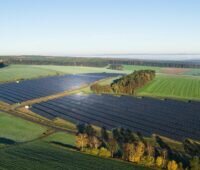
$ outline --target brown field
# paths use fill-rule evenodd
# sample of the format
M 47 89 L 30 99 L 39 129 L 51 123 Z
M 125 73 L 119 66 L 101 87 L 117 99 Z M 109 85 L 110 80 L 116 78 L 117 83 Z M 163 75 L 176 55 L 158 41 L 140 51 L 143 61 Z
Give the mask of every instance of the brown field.
M 189 71 L 191 69 L 183 68 L 163 68 L 159 71 L 162 73 L 169 74 L 184 74 L 184 73 Z

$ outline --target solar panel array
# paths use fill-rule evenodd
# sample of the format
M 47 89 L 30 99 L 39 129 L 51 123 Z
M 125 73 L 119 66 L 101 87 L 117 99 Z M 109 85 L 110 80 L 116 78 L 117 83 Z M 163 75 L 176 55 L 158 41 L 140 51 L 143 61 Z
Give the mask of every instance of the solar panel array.
M 191 138 L 199 140 L 200 138 L 200 105 L 198 102 L 190 103 L 183 102 L 170 100 L 165 101 L 148 98 L 139 99 L 137 98 L 124 96 L 118 97 L 107 95 L 72 95 L 61 98 L 33 105 L 31 110 L 47 118 L 52 119 L 58 117 L 78 123 L 90 123 L 99 126 L 105 126 L 110 129 L 120 127 L 128 128 L 136 132 L 140 132 L 145 135 L 158 134 L 175 139 L 181 140 L 185 138 Z
M 60 92 L 68 90 L 70 90 L 78 88 L 84 85 L 84 84 L 88 84 L 101 79 L 114 76 L 118 76 L 120 74 L 108 73 L 91 73 L 89 74 L 70 75 L 56 76 L 48 77 L 39 79 L 29 80 L 22 81 L 18 83 L 14 82 L 10 83 L 0 84 L 0 100 L 6 102 L 10 104 L 17 103 L 32 99 L 51 95 Z

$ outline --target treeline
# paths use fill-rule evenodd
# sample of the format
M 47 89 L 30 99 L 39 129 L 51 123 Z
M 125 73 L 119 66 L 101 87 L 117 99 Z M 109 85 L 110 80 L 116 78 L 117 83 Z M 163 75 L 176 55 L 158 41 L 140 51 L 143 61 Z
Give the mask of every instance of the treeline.
M 92 58 L 74 57 L 58 57 L 40 56 L 4 56 L 0 56 L 0 60 L 1 59 L 7 64 L 19 64 L 38 65 L 52 65 L 71 66 L 80 66 L 97 67 L 106 67 L 108 64 L 107 60 L 96 58 Z
M 0 56 L 0 60 L 4 60 L 6 64 L 22 64 L 51 65 L 57 65 L 78 66 L 87 66 L 100 67 L 104 67 L 108 65 L 135 65 L 148 66 L 167 67 L 188 68 L 200 68 L 200 62 L 188 61 L 172 61 L 152 60 L 129 59 L 111 58 L 101 58 L 95 57 L 97 58 L 87 57 L 65 57 L 53 56 L 55 57 L 49 56 L 38 56 L 27 55 L 23 56 Z
M 113 81 L 114 82 L 109 85 L 100 85 L 97 83 L 94 84 L 90 87 L 92 91 L 93 91 L 96 93 L 107 93 L 124 94 L 135 94 L 136 89 L 143 87 L 146 84 L 150 81 L 154 79 L 156 74 L 154 70 L 138 70 L 140 71 L 136 71 L 128 75 L 122 77 Z
M 108 67 L 108 69 L 117 70 L 123 70 L 123 65 L 119 64 L 110 64 Z
M 182 154 L 174 152 L 167 144 L 163 142 L 161 138 L 157 136 L 155 138 L 155 143 L 151 144 L 152 142 L 146 140 L 140 132 L 134 133 L 131 130 L 122 128 L 113 129 L 111 134 L 108 132 L 104 126 L 99 134 L 91 125 L 79 124 L 77 127 L 78 131 L 76 137 L 76 147 L 81 151 L 89 154 L 96 155 L 101 157 L 121 159 L 125 161 L 132 162 L 136 164 L 139 164 L 144 166 L 170 170 L 185 170 L 183 169 L 199 170 L 200 161 L 198 156 L 191 157 L 190 160 L 185 160 Z

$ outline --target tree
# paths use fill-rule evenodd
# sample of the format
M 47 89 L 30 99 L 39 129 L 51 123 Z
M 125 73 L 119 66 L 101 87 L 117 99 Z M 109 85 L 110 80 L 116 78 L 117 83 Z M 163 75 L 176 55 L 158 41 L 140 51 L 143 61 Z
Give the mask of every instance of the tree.
M 190 166 L 191 170 L 200 170 L 200 162 L 199 157 L 196 156 L 191 159 L 193 160 L 190 160 Z
M 160 168 L 163 166 L 163 157 L 159 156 L 158 156 L 156 160 L 156 166 Z
M 180 161 L 178 164 L 178 170 L 184 170 L 183 165 Z
M 134 151 L 135 147 L 133 143 L 126 143 L 124 144 L 123 145 L 123 159 L 127 161 L 133 161 L 134 157 Z
M 89 136 L 88 139 L 88 144 L 90 148 L 97 148 L 101 145 L 101 141 L 95 136 Z
M 109 158 L 107 157 L 111 157 L 111 152 L 105 148 L 103 147 L 101 147 L 99 151 L 99 156 Z
M 95 130 L 92 126 L 92 124 L 91 126 L 90 124 L 86 126 L 85 129 L 85 133 L 90 137 L 91 136 L 95 136 L 96 135 L 96 131 Z
M 173 161 L 169 161 L 167 165 L 167 169 L 170 170 L 177 170 L 178 168 L 178 163 L 177 165 L 176 161 L 172 160 Z
M 163 165 L 162 166 L 163 168 L 167 166 L 168 154 L 168 150 L 167 149 L 163 149 L 161 153 L 161 154 L 163 158 Z
M 145 141 L 143 136 L 141 132 L 136 132 L 137 136 L 138 136 L 139 140 L 145 144 L 146 144 L 146 141 Z
M 111 153 L 111 157 L 113 157 L 114 154 L 117 150 L 117 146 L 118 148 L 116 140 L 114 138 L 110 138 L 112 139 L 109 139 L 107 145 L 108 143 L 108 149 Z
M 133 160 L 132 161 L 137 163 L 140 162 L 141 159 L 144 154 L 145 150 L 145 146 L 142 142 L 138 142 L 135 148 L 134 157 L 133 155 Z
M 145 156 L 141 159 L 141 163 L 147 166 L 153 166 L 155 163 L 155 158 L 152 156 Z
M 101 130 L 101 137 L 103 141 L 108 141 L 109 137 L 109 135 L 106 129 L 106 127 L 102 127 Z
M 88 135 L 86 134 L 81 134 L 81 133 L 77 135 L 76 138 L 76 145 L 80 150 L 84 150 L 82 149 L 88 145 Z
M 152 157 L 153 156 L 154 158 L 155 150 L 155 149 L 151 144 L 147 143 L 146 146 L 146 150 L 147 156 Z
M 136 141 L 136 140 L 131 130 L 130 129 L 126 129 L 124 132 L 123 137 L 124 135 L 124 142 L 125 142 L 128 143 L 126 142 L 131 143 Z
M 77 125 L 78 134 L 81 133 L 85 133 L 85 128 L 86 128 L 85 124 L 82 123 Z

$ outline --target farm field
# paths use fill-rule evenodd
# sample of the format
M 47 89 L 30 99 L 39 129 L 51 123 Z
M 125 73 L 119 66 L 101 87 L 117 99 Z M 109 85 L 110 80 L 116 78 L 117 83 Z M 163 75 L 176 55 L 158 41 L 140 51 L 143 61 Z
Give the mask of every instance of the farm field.
M 23 142 L 27 141 L 32 140 L 38 137 L 44 132 L 48 129 L 47 128 L 22 119 L 8 114 L 6 113 L 0 112 L 0 144 L 4 145 L 10 142 L 16 143 Z
M 153 134 L 157 134 L 174 139 L 181 140 L 185 138 L 190 138 L 200 140 L 199 118 L 199 112 L 200 108 L 199 103 L 195 102 L 189 103 L 177 101 L 167 100 L 169 101 L 151 99 L 149 98 L 140 99 L 132 97 L 122 96 L 124 97 L 116 97 L 108 95 L 72 95 L 61 98 L 33 105 L 31 109 L 32 111 L 50 119 L 54 119 L 55 117 L 59 117 L 77 123 L 81 122 L 93 124 L 101 127 L 105 126 L 109 129 L 118 127 L 122 127 L 130 129 L 136 132 L 140 132 L 146 136 L 150 136 Z
M 137 70 L 135 71 L 144 69 L 150 70 L 148 69 L 153 70 L 155 70 L 157 74 L 166 75 L 181 75 L 185 76 L 183 75 L 192 76 L 198 76 L 196 77 L 200 76 L 200 69 L 190 68 L 175 68 L 161 67 L 145 66 L 129 65 L 123 65 L 123 71 L 127 72 L 128 74 L 129 70 L 131 72 L 135 70 Z
M 6 113 L 0 112 L 0 153 L 1 157 L 0 162 L 0 169 L 5 169 L 9 170 L 18 169 L 72 169 L 83 170 L 81 169 L 89 170 L 93 169 L 97 167 L 101 170 L 110 169 L 118 169 L 143 170 L 148 169 L 143 167 L 137 166 L 124 162 L 102 158 L 84 154 L 79 152 L 70 150 L 75 144 L 75 135 L 69 134 L 62 132 L 58 132 L 44 138 L 37 138 L 47 129 L 41 126 L 22 119 L 21 118 L 17 118 Z M 3 145 L 2 142 L 6 142 L 11 142 Z M 15 145 L 15 142 L 19 142 L 19 145 Z M 7 145 L 9 147 L 3 147 Z M 14 141 L 12 144 L 11 141 Z
M 24 79 L 30 79 L 35 78 L 48 76 L 52 76 L 58 74 L 60 74 L 61 73 L 54 70 L 39 68 L 35 67 L 31 65 L 10 65 L 6 67 L 0 69 L 0 82 L 14 81 Z
M 107 67 L 100 67 L 102 68 L 95 67 L 91 67 L 71 66 L 66 66 L 46 65 L 10 65 L 8 66 L 0 69 L 0 82 L 6 82 L 19 80 L 28 79 L 38 78 L 42 77 L 59 75 L 66 74 L 71 74 L 92 73 L 100 73 L 104 72 L 109 73 L 125 73 L 127 74 L 133 72 L 134 70 L 149 69 L 155 70 L 157 73 L 168 74 L 174 74 L 194 76 L 199 76 L 200 74 L 200 69 L 179 69 L 169 68 L 154 67 L 148 66 L 127 65 L 123 65 L 123 70 L 119 71 L 120 70 L 115 70 L 107 69 Z
M 200 77 L 175 75 L 170 75 L 158 74 L 155 79 L 143 87 L 137 90 L 137 94 L 135 95 L 142 96 L 146 96 L 160 98 L 168 98 L 182 100 L 200 100 Z M 108 85 L 112 83 L 117 77 L 113 78 L 109 78 L 106 80 L 101 81 L 97 84 L 102 85 Z
M 110 70 L 105 68 L 89 67 L 69 66 L 62 66 L 44 65 L 10 65 L 6 67 L 0 69 L 0 82 L 4 82 L 13 81 L 24 79 L 30 79 L 42 77 L 59 75 L 66 74 L 71 74 L 90 73 L 100 73 L 104 72 L 113 73 L 121 73 L 123 72 L 112 70 Z
M 200 78 L 191 77 L 187 76 L 157 76 L 154 80 L 147 85 L 137 91 L 137 95 L 142 96 L 148 96 L 155 97 L 168 98 L 183 99 L 200 100 Z
M 0 100 L 4 101 L 8 103 L 17 103 L 41 97 L 47 96 L 61 92 L 68 90 L 72 90 L 80 88 L 80 87 L 105 78 L 118 76 L 120 74 L 110 73 L 89 73 L 87 74 L 68 75 L 56 76 L 48 77 L 39 79 L 29 80 L 24 81 L 17 83 L 15 83 L 17 82 L 0 84 Z
M 160 73 L 161 68 L 159 67 L 146 66 L 132 65 L 123 65 L 123 70 L 126 71 L 130 71 L 131 72 L 139 70 L 150 70 L 148 69 L 153 70 L 154 70 L 158 73 Z
M 94 169 L 103 170 L 109 169 L 110 170 L 119 170 L 123 169 L 130 170 L 150 170 L 150 168 L 135 166 L 129 163 L 108 159 L 93 156 L 84 154 L 74 151 L 69 151 L 66 147 L 56 146 L 54 144 L 50 144 L 39 141 L 38 142 L 30 143 L 23 145 L 19 147 L 14 147 L 10 148 L 0 149 L 1 158 L 0 161 L 0 168 L 3 169 L 13 170 L 14 169 L 67 169 L 72 170 L 70 169 L 83 170 L 90 170 Z

